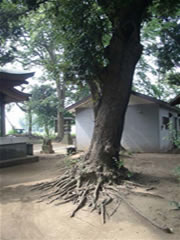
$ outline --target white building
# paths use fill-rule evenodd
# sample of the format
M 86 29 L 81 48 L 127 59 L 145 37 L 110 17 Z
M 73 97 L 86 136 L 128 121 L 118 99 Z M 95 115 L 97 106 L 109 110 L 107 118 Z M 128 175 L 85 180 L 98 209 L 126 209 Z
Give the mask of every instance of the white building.
M 167 103 L 137 92 L 132 92 L 128 106 L 125 118 L 125 122 L 123 134 L 122 139 L 121 145 L 128 150 L 135 152 L 166 152 L 173 147 L 170 136 L 171 132 L 169 129 L 169 123 L 171 122 L 175 131 L 180 131 L 180 109 L 171 106 Z M 76 144 L 78 150 L 87 150 L 89 146 L 92 137 L 94 125 L 94 115 L 92 107 L 92 102 L 91 97 L 88 97 L 74 104 L 66 109 L 72 112 L 75 112 L 76 116 Z

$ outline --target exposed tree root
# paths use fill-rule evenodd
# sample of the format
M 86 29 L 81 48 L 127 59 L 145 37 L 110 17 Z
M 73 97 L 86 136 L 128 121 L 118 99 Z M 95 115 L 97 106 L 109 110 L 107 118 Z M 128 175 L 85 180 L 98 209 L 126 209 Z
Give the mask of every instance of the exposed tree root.
M 86 201 L 86 196 L 88 192 L 88 187 L 83 193 L 83 194 L 79 203 L 73 212 L 72 211 L 71 217 L 74 217 L 76 212 L 83 207 Z
M 124 202 L 135 212 L 159 229 L 172 234 L 172 229 L 167 227 L 163 227 L 155 223 L 147 217 L 142 214 L 138 209 L 127 200 L 127 195 L 132 193 L 155 196 L 160 196 L 154 194 L 135 191 L 132 191 L 132 188 L 141 187 L 139 184 L 133 183 L 129 181 L 125 181 L 125 168 L 119 169 L 118 173 L 115 173 L 101 170 L 104 168 L 99 168 L 101 171 L 96 171 L 91 168 L 85 167 L 80 166 L 80 167 L 75 166 L 74 168 L 67 171 L 62 177 L 52 181 L 52 182 L 41 183 L 34 186 L 32 190 L 40 190 L 44 193 L 41 198 L 38 202 L 46 201 L 48 204 L 55 203 L 56 206 L 70 202 L 73 202 L 76 206 L 74 210 L 71 215 L 73 218 L 77 212 L 86 205 L 90 208 L 90 212 L 96 210 L 102 217 L 102 222 L 106 223 L 108 217 L 110 218 L 116 212 L 122 201 Z M 108 213 L 107 209 L 107 205 L 113 201 L 115 202 L 115 207 L 111 213 Z M 124 184 L 125 188 L 122 188 L 122 184 Z M 127 185 L 132 187 L 127 187 Z

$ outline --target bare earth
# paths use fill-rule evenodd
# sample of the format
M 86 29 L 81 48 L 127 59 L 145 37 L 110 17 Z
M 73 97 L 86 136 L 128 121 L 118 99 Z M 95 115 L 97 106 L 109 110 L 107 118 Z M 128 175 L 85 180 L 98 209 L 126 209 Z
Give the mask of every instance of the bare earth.
M 180 201 L 180 182 L 177 181 L 173 171 L 176 166 L 180 165 L 180 154 L 135 154 L 129 158 L 125 158 L 125 164 L 131 171 L 136 173 L 134 176 L 138 183 L 145 185 L 145 189 L 149 189 L 149 194 L 155 194 L 151 196 L 147 196 L 136 194 L 129 194 L 127 197 L 128 201 L 141 211 L 141 213 L 157 223 L 164 226 L 172 227 L 174 231 L 173 235 L 162 231 L 153 226 L 129 207 L 125 202 L 122 202 L 115 214 L 108 220 L 106 224 L 102 224 L 101 218 L 96 212 L 90 213 L 86 207 L 79 211 L 73 219 L 69 217 L 75 206 L 72 204 L 68 204 L 59 206 L 49 205 L 46 203 L 36 203 L 40 196 L 39 192 L 31 191 L 32 187 L 36 182 L 47 181 L 63 173 L 68 164 L 67 159 L 61 154 L 65 153 L 65 146 L 56 144 L 54 148 L 57 153 L 49 155 L 40 155 L 40 162 L 0 169 L 0 197 L 0 240 L 97 240 L 180 240 L 180 211 L 175 211 L 171 203 L 173 201 Z M 35 153 L 38 154 L 39 150 L 39 146 L 35 146 Z M 113 203 L 108 210 L 112 211 Z M 156 194 L 164 198 L 159 198 L 155 196 Z M 137 188 L 136 191 L 141 191 L 141 188 Z

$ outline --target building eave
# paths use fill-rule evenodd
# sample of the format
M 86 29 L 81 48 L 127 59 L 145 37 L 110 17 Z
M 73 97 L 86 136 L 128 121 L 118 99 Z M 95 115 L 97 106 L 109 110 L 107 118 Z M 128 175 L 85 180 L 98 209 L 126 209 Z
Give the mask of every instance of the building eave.
M 92 101 L 92 99 L 90 95 L 86 97 L 85 97 L 82 99 L 71 105 L 67 107 L 66 106 L 66 110 L 70 112 L 74 112 L 77 108 L 81 108 L 82 107 L 87 103 L 91 101 Z
M 176 107 L 172 106 L 168 103 L 164 101 L 160 100 L 150 96 L 133 91 L 130 93 L 133 95 L 141 98 L 151 102 L 154 103 L 158 104 L 160 106 L 170 110 L 180 112 L 180 109 Z M 66 108 L 67 111 L 73 112 L 78 108 L 83 108 L 85 105 L 87 103 L 91 101 L 92 101 L 92 99 L 90 95 L 87 97 L 86 97 L 79 101 L 71 105 Z
M 0 69 L 0 81 L 1 79 L 4 80 L 19 80 L 24 81 L 26 79 L 34 76 L 35 72 L 19 71 L 13 71 Z
M 132 94 L 136 96 L 138 96 L 142 98 L 150 101 L 159 105 L 160 106 L 170 110 L 177 111 L 179 111 L 180 113 L 180 109 L 176 107 L 172 106 L 168 103 L 164 101 L 157 99 L 154 97 L 153 97 L 143 94 L 133 91 L 132 90 Z
M 3 101 L 5 104 L 13 102 L 19 102 L 28 101 L 30 96 L 32 95 L 30 94 L 24 93 L 19 91 L 16 89 L 12 88 L 12 89 L 1 90 L 1 92 L 4 96 Z

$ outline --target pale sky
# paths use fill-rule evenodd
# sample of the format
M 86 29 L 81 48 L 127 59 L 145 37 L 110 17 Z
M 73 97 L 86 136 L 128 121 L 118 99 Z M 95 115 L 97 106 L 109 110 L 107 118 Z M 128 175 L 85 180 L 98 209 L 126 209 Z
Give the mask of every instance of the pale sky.
M 17 106 L 13 106 L 13 107 L 10 111 L 6 111 L 6 133 L 8 133 L 8 131 L 12 129 L 12 125 L 11 127 L 10 123 L 17 129 L 21 128 L 20 123 L 19 125 L 19 120 L 24 117 L 24 112 L 21 111 Z
M 12 129 L 12 128 L 11 124 L 16 128 L 18 129 L 21 128 L 20 123 L 19 124 L 20 119 L 24 118 L 24 112 L 19 109 L 15 104 L 11 109 L 10 111 L 6 111 L 6 117 L 7 115 L 6 122 L 6 133 L 7 135 L 8 131 Z M 33 85 L 38 83 L 38 79 L 42 74 L 42 70 L 39 68 L 34 68 L 36 67 L 28 69 L 29 72 L 35 72 L 35 74 L 33 78 L 29 78 L 26 80 L 30 83 L 28 85 L 24 85 L 25 88 L 23 92 L 28 92 L 28 87 L 29 85 Z M 15 64 L 8 64 L 2 69 L 8 70 L 12 70 L 23 71 L 23 69 L 21 65 L 17 63 Z M 8 107 L 6 104 L 6 108 Z M 10 122 L 12 123 L 10 124 L 9 122 Z

